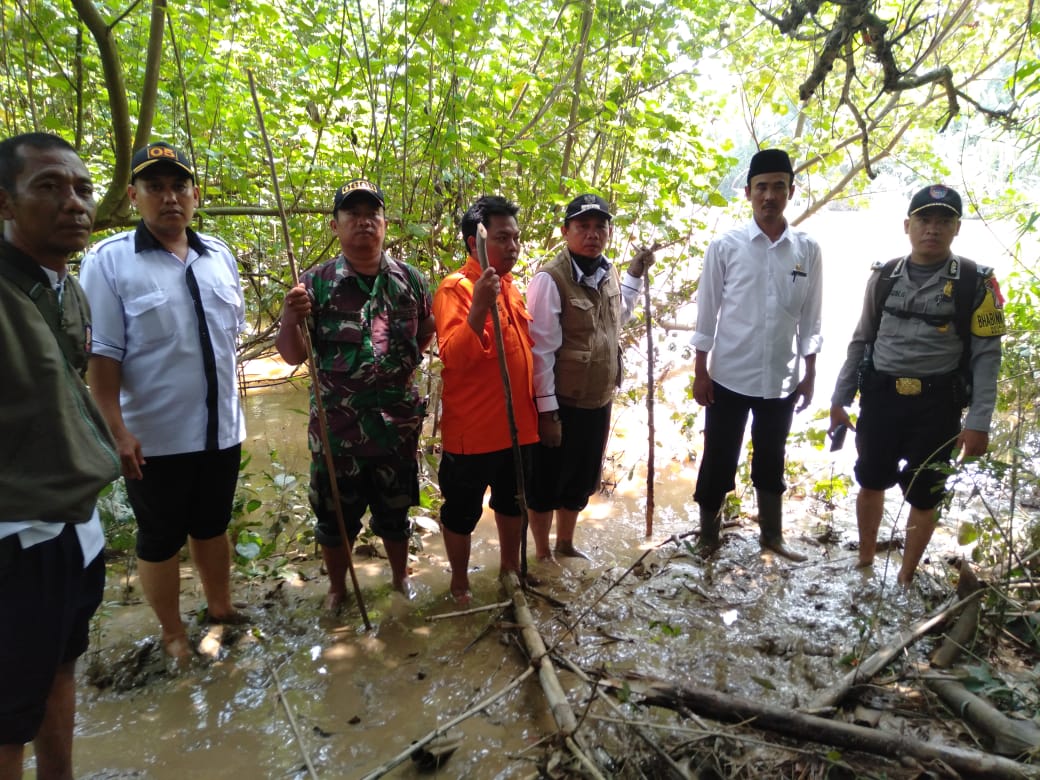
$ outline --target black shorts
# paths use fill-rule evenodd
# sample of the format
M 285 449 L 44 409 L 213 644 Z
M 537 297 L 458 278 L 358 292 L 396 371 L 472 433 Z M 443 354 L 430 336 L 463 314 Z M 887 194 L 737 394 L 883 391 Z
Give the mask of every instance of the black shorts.
M 418 466 L 414 457 L 382 456 L 356 458 L 348 457 L 336 457 L 337 483 L 344 523 L 351 542 L 357 538 L 362 528 L 361 519 L 367 509 L 371 511 L 370 528 L 375 535 L 390 541 L 404 541 L 410 537 L 411 528 L 408 516 L 410 507 L 419 504 Z M 327 546 L 338 546 L 342 544 L 331 487 L 324 458 L 319 452 L 312 457 L 309 499 L 317 520 L 314 538 L 321 544 Z
M 165 561 L 177 554 L 190 536 L 198 540 L 207 540 L 225 533 L 230 522 L 241 459 L 241 444 L 223 450 L 148 457 L 142 468 L 143 480 L 125 480 L 128 498 L 135 515 L 138 528 L 136 547 L 137 556 L 142 560 L 156 563 Z
M 600 485 L 602 461 L 607 441 L 611 416 L 611 404 L 597 409 L 584 409 L 562 406 L 559 410 L 562 428 L 562 445 L 556 449 L 537 444 L 532 459 L 531 475 L 526 486 L 526 496 L 529 509 L 539 512 L 546 512 L 561 508 L 572 511 L 581 511 L 587 504 L 590 496 L 598 490 Z
M 78 536 L 73 525 L 67 525 L 58 537 L 22 550 L 16 534 L 0 540 L 0 694 L 0 744 L 26 744 L 35 738 L 44 717 L 46 703 L 58 666 L 73 661 L 85 652 L 89 644 L 90 620 L 102 600 L 105 575 L 103 555 L 98 555 L 85 569 Z
M 441 521 L 449 530 L 462 535 L 472 534 L 482 514 L 484 493 L 491 487 L 490 508 L 497 513 L 511 517 L 520 517 L 521 511 L 516 482 L 516 472 L 512 448 L 487 453 L 467 455 L 443 452 L 438 473 L 440 491 L 444 500 L 440 512 Z M 520 447 L 521 460 L 525 476 L 530 470 L 530 459 L 534 444 Z
M 861 487 L 882 491 L 899 483 L 909 505 L 920 509 L 932 509 L 942 502 L 951 454 L 961 428 L 960 401 L 951 394 L 910 396 L 899 395 L 892 389 L 864 390 L 861 396 L 861 413 L 857 424 L 856 441 L 858 456 L 855 467 L 855 476 Z

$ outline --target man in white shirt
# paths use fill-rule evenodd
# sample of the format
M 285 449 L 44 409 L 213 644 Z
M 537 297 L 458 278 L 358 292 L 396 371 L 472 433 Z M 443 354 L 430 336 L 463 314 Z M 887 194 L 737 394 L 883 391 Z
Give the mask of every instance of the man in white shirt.
M 0 218 L 4 223 L 0 245 L 0 351 L 5 366 L 0 386 L 3 432 L 0 436 L 0 778 L 21 778 L 25 744 L 33 741 L 38 778 L 71 778 L 76 659 L 88 648 L 90 621 L 102 598 L 104 586 L 103 531 L 95 505 L 98 492 L 119 475 L 119 463 L 110 434 L 83 381 L 90 349 L 90 313 L 85 296 L 66 268 L 69 258 L 83 250 L 90 238 L 96 206 L 90 173 L 71 146 L 59 136 L 31 132 L 0 141 Z
M 116 439 L 128 495 L 138 526 L 136 549 L 141 586 L 160 623 L 165 653 L 182 663 L 192 655 L 179 608 L 179 552 L 186 540 L 202 583 L 210 622 L 242 622 L 243 616 L 234 609 L 230 594 L 230 547 L 226 532 L 230 519 L 245 429 L 237 391 L 236 362 L 237 335 L 245 326 L 243 301 L 235 256 L 221 239 L 196 233 L 189 227 L 200 199 L 191 162 L 178 150 L 160 141 L 137 151 L 133 157 L 128 195 L 142 218 L 137 229 L 104 240 L 82 262 L 81 280 L 94 312 L 94 349 L 89 368 L 90 387 Z
M 696 351 L 694 394 L 697 403 L 706 407 L 704 447 L 694 498 L 700 509 L 699 552 L 707 558 L 720 547 L 721 508 L 727 493 L 733 490 L 748 414 L 752 415 L 751 479 L 757 493 L 761 547 L 798 562 L 807 558 L 784 545 L 782 535 L 785 445 L 795 410 L 800 411 L 810 404 L 814 389 L 816 354 L 821 347 L 822 257 L 818 244 L 806 234 L 790 229 L 783 212 L 795 189 L 793 168 L 788 153 L 774 148 L 756 152 L 751 161 L 744 195 L 752 206 L 753 220 L 713 241 L 706 252 L 697 295 L 697 325 L 691 343 Z

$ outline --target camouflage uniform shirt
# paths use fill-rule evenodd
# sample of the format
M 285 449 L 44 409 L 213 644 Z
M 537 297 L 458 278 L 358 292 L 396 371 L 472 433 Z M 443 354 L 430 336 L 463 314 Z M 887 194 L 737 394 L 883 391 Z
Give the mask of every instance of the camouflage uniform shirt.
M 393 455 L 414 457 L 425 406 L 411 378 L 422 357 L 417 340 L 418 325 L 431 315 L 432 303 L 428 285 L 418 269 L 390 258 L 384 252 L 375 278 L 359 275 L 341 255 L 304 275 L 301 280 L 311 297 L 313 309 L 309 324 L 318 374 L 315 386 L 320 388 L 329 426 L 330 445 L 334 455 L 352 458 Z M 312 396 L 308 436 L 311 452 L 321 452 L 321 440 Z

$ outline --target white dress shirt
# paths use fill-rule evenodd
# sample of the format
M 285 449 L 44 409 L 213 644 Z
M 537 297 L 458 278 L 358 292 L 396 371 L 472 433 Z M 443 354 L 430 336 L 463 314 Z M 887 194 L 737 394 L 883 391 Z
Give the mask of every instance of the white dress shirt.
M 730 231 L 708 245 L 697 293 L 697 322 L 691 344 L 695 349 L 709 353 L 709 369 L 712 379 L 735 393 L 758 398 L 780 398 L 792 394 L 800 381 L 800 358 L 819 352 L 821 346 L 822 278 L 822 255 L 818 243 L 806 234 L 788 227 L 775 243 L 753 222 Z

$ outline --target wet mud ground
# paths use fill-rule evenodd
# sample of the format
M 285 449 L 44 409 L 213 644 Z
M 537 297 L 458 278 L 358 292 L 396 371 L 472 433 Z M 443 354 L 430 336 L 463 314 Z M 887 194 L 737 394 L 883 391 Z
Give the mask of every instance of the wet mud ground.
M 78 778 L 307 777 L 304 750 L 319 776 L 334 778 L 361 778 L 440 725 L 509 683 L 527 667 L 509 612 L 501 609 L 433 622 L 427 618 L 457 609 L 447 596 L 448 568 L 438 533 L 426 533 L 411 564 L 421 595 L 412 603 L 389 591 L 386 560 L 358 554 L 356 565 L 373 629 L 366 632 L 355 606 L 335 620 L 319 613 L 325 584 L 314 559 L 293 563 L 285 580 L 235 580 L 235 599 L 247 604 L 254 623 L 246 628 L 201 625 L 189 613 L 205 604 L 190 566 L 184 568 L 182 607 L 201 657 L 191 668 L 172 674 L 156 647 L 154 621 L 133 582 L 110 569 L 108 594 L 92 649 L 81 661 L 75 756 Z M 739 517 L 717 559 L 708 564 L 687 554 L 684 543 L 664 540 L 691 531 L 687 464 L 671 463 L 662 472 L 675 490 L 660 491 L 654 539 L 643 542 L 644 507 L 636 486 L 595 498 L 580 523 L 578 539 L 591 561 L 565 560 L 560 567 L 532 565 L 542 591 L 566 606 L 562 609 L 534 595 L 528 597 L 546 644 L 584 669 L 702 686 L 795 708 L 848 671 L 841 658 L 871 651 L 943 598 L 945 588 L 927 575 L 909 599 L 894 596 L 898 551 L 865 573 L 852 568 L 855 531 L 847 511 L 833 512 L 815 499 L 791 500 L 786 510 L 788 540 L 811 558 L 799 565 L 760 552 L 753 517 Z M 533 777 L 546 760 L 545 739 L 556 730 L 540 687 L 534 677 L 455 729 L 460 745 L 434 776 L 490 778 Z M 656 776 L 626 764 L 633 739 L 611 711 L 590 707 L 583 729 L 602 763 L 618 777 Z M 475 606 L 502 601 L 492 520 L 486 516 L 475 534 L 471 578 Z M 691 725 L 665 710 L 626 708 L 632 720 L 663 723 L 662 742 L 690 741 L 692 749 L 719 737 L 709 732 L 686 737 L 669 729 Z M 569 671 L 558 672 L 576 713 L 585 713 L 589 687 Z M 739 748 L 740 755 L 774 768 L 785 754 L 752 745 Z M 930 552 L 933 563 L 956 542 L 940 532 Z M 408 760 L 389 776 L 426 777 Z M 618 586 L 603 594 L 648 548 L 654 548 Z M 823 746 L 802 745 L 811 757 L 827 753 Z M 927 567 L 942 580 L 944 566 Z M 751 769 L 744 777 L 770 776 Z

